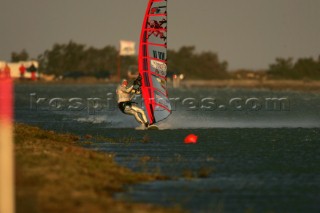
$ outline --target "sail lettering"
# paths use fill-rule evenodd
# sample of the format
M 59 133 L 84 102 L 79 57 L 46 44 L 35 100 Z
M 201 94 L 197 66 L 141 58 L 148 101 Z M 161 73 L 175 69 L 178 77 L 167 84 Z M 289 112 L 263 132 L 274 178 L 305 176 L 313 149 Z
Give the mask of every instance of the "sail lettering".
M 153 52 L 153 57 L 161 60 L 165 60 L 165 53 L 164 52 L 154 51 Z
M 157 51 L 153 51 L 153 57 L 156 58 L 157 58 Z
M 165 53 L 161 52 L 158 52 L 158 56 L 160 56 L 158 58 L 162 60 L 165 60 Z

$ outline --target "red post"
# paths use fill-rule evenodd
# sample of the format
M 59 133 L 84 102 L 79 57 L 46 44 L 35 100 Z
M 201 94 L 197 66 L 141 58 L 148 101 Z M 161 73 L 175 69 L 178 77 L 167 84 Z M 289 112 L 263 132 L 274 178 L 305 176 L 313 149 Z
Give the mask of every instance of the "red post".
M 7 213 L 12 213 L 15 211 L 14 206 L 14 154 L 13 139 L 13 126 L 12 122 L 13 112 L 13 108 L 12 104 L 13 102 L 13 98 L 12 79 L 7 76 L 0 76 L 0 212 Z

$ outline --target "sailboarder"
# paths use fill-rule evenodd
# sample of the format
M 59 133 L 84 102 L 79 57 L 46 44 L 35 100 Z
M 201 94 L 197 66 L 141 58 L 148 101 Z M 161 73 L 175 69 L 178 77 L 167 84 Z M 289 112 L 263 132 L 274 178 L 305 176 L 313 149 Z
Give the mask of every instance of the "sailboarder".
M 167 72 L 167 0 L 149 0 L 143 22 L 140 36 L 138 62 L 139 75 L 131 87 L 128 87 L 128 81 L 124 79 L 117 89 L 118 101 L 118 106 L 123 113 L 134 116 L 141 125 L 139 129 L 157 130 L 159 129 L 156 124 L 165 119 L 171 114 L 171 106 L 166 86 Z M 136 95 L 134 94 L 141 94 L 145 111 L 138 107 L 135 103 L 130 100 Z
M 141 124 L 142 125 L 136 129 L 144 129 L 148 128 L 149 124 L 146 116 L 143 110 L 136 105 L 137 104 L 131 101 L 132 99 L 135 95 L 140 93 L 140 91 L 135 89 L 133 85 L 129 87 L 128 86 L 128 81 L 125 79 L 123 79 L 121 84 L 118 87 L 116 91 L 118 99 L 118 106 L 119 108 L 124 114 L 133 115 L 137 121 L 137 122 Z

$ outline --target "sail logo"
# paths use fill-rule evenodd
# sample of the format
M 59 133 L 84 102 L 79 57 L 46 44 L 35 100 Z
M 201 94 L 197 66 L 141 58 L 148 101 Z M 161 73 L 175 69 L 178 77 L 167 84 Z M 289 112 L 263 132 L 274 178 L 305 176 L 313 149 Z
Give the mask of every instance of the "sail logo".
M 158 7 L 154 7 L 152 8 L 151 9 L 151 14 L 156 14 L 160 13 L 160 9 Z
M 152 36 L 159 38 L 165 41 L 166 41 L 167 37 L 166 36 L 166 32 L 167 26 L 166 28 L 167 21 L 168 20 L 164 19 L 160 21 L 156 20 L 150 20 L 147 22 L 147 26 L 149 27 L 148 31 L 149 31 L 147 38 L 149 39 Z
M 164 18 L 160 21 L 156 20 L 149 20 L 147 24 L 150 28 L 155 29 L 166 29 L 167 20 Z
M 167 67 L 166 63 L 154 60 L 151 60 L 151 66 L 155 69 L 162 72 L 160 73 L 163 75 L 167 74 L 166 73 L 167 69 Z
M 150 14 L 158 14 L 163 13 L 161 14 L 166 14 L 166 8 L 168 7 L 164 6 L 159 6 L 157 7 L 152 7 L 150 10 Z

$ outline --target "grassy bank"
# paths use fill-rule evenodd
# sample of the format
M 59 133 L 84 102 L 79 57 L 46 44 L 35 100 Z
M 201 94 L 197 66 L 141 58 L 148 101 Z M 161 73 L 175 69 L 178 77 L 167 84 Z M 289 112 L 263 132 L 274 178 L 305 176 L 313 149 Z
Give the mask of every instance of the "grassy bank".
M 110 212 L 114 213 L 119 212 L 182 212 L 178 209 L 168 209 L 147 204 L 139 204 L 113 200 L 112 195 L 116 192 L 123 191 L 126 184 L 131 184 L 160 179 L 163 178 L 155 175 L 135 173 L 126 168 L 120 166 L 115 163 L 112 154 L 100 153 L 85 149 L 76 145 L 78 137 L 68 134 L 58 134 L 52 131 L 48 131 L 22 124 L 15 124 L 15 131 L 16 178 L 16 200 L 17 212 L 26 212 L 30 213 L 35 212 L 73 212 Z

